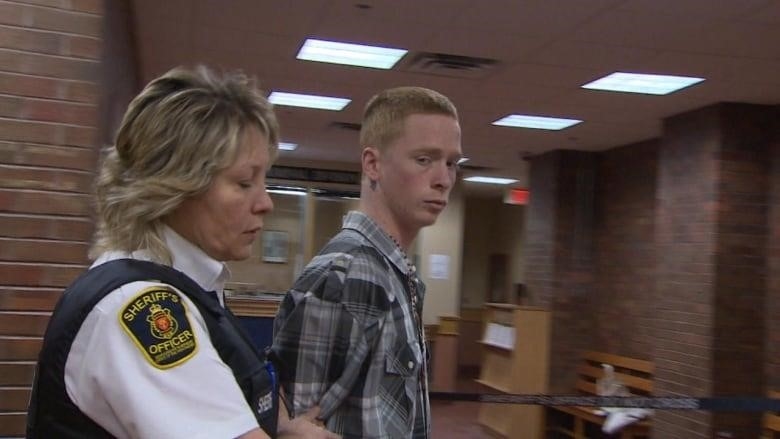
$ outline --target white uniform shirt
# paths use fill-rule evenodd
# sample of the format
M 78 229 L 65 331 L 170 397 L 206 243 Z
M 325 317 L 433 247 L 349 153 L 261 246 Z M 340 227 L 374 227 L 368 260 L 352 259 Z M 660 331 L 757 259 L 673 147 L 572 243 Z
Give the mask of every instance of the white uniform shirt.
M 180 294 L 198 347 L 191 357 L 180 364 L 166 369 L 157 368 L 150 362 L 121 324 L 119 314 L 141 291 L 158 283 L 140 281 L 126 284 L 110 293 L 99 302 L 84 321 L 74 341 L 65 365 L 65 384 L 68 395 L 78 408 L 113 435 L 120 438 L 235 438 L 259 426 L 229 368 L 220 358 L 210 341 L 205 323 L 198 309 L 186 295 Z M 213 259 L 167 227 L 164 236 L 173 257 L 173 267 L 187 274 L 206 290 L 218 292 L 222 303 L 222 291 L 229 274 L 226 265 Z M 109 252 L 100 256 L 93 267 L 115 259 L 126 258 L 149 260 L 148 252 L 138 251 L 131 253 Z

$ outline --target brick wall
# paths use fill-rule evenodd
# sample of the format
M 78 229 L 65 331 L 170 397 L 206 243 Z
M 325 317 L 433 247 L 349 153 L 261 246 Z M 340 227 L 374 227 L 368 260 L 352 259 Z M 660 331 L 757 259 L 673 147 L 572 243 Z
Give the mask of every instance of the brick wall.
M 555 151 L 532 158 L 530 181 L 531 193 L 526 230 L 526 278 L 531 304 L 544 307 L 552 311 L 550 367 L 550 389 L 554 392 L 568 392 L 574 387 L 575 365 L 583 350 L 591 346 L 591 302 L 592 298 L 594 247 L 593 239 L 596 154 L 576 151 Z
M 594 349 L 651 360 L 655 271 L 655 196 L 658 141 L 614 149 L 600 154 L 569 151 L 555 151 L 532 158 L 531 175 L 531 203 L 527 211 L 526 248 L 526 278 L 533 305 L 545 306 L 553 311 L 550 385 L 553 392 L 570 392 L 573 387 L 577 362 L 583 349 Z
M 656 393 L 660 395 L 709 395 L 718 396 L 759 395 L 764 391 L 766 298 L 768 199 L 768 151 L 775 121 L 769 107 L 737 104 L 719 104 L 666 119 L 659 163 L 659 205 L 657 210 L 656 239 L 659 254 L 655 328 Z M 760 413 L 709 413 L 661 411 L 656 416 L 654 437 L 711 437 L 723 434 L 736 438 L 758 437 Z
M 653 353 L 652 320 L 654 316 L 654 301 L 656 266 L 655 236 L 656 183 L 659 141 L 650 141 L 609 150 L 602 154 L 598 169 L 595 230 L 596 250 L 596 275 L 592 313 L 594 333 L 592 349 L 652 361 Z
M 557 201 L 554 195 L 557 191 L 557 174 L 559 159 L 559 153 L 549 153 L 532 158 L 530 168 L 529 185 L 531 189 L 525 225 L 526 246 L 525 251 L 525 275 L 530 302 L 534 305 L 550 308 L 554 297 L 554 248 L 555 238 L 554 231 L 556 226 L 555 217 Z
M 763 343 L 765 348 L 765 385 L 766 389 L 780 390 L 780 126 L 776 122 L 780 116 L 780 105 L 776 105 L 771 118 L 774 122 L 773 137 L 767 149 L 767 159 L 769 170 L 767 182 L 768 204 L 767 255 L 767 277 L 766 281 L 767 291 L 764 301 L 766 312 Z
M 712 391 L 711 371 L 712 349 L 711 323 L 714 318 L 712 288 L 715 275 L 714 255 L 717 214 L 717 172 L 715 159 L 719 136 L 718 127 L 711 121 L 717 118 L 717 108 L 710 108 L 666 120 L 659 158 L 658 193 L 658 205 L 656 213 L 656 241 L 658 256 L 658 274 L 656 286 L 655 353 L 656 372 L 655 389 L 658 395 L 710 395 Z M 661 438 L 669 437 L 708 438 L 711 414 L 699 412 L 682 412 L 664 411 L 657 413 L 654 423 L 654 437 Z
M 102 0 L 31 0 L 27 1 L 0 1 L 0 315 L 0 436 L 21 436 L 34 363 L 49 313 L 61 291 L 86 265 L 87 243 L 91 235 L 90 206 L 89 195 L 96 159 L 95 141 L 97 132 L 102 18 Z
M 721 141 L 718 160 L 719 172 L 718 225 L 716 243 L 715 311 L 713 325 L 713 396 L 761 395 L 764 390 L 764 331 L 765 319 L 761 317 L 765 310 L 767 257 L 768 195 L 767 187 L 769 169 L 767 157 L 772 125 L 775 121 L 765 107 L 731 104 L 720 106 Z M 760 415 L 746 413 L 724 414 L 714 417 L 713 432 L 729 432 L 733 437 L 750 438 L 759 436 Z
M 578 151 L 562 151 L 562 157 L 557 190 L 558 204 L 556 226 L 555 264 L 556 268 L 556 293 L 553 303 L 552 339 L 566 342 L 554 342 L 551 351 L 551 372 L 552 388 L 569 392 L 575 387 L 576 367 L 583 351 L 593 346 L 593 298 L 596 292 L 593 288 L 595 277 L 595 243 L 594 239 L 596 166 L 598 154 Z

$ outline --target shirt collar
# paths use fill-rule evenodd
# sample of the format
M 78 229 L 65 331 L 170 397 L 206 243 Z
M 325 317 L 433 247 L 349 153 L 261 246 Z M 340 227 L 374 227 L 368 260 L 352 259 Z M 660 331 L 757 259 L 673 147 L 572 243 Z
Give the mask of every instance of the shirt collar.
M 395 242 L 374 220 L 364 213 L 359 211 L 349 211 L 345 217 L 342 228 L 355 230 L 361 234 L 403 273 L 407 273 L 409 268 L 405 259 L 402 251 Z
M 203 250 L 184 238 L 166 225 L 163 230 L 163 236 L 171 253 L 173 262 L 173 268 L 183 272 L 189 276 L 194 280 L 203 288 L 208 291 L 217 291 L 221 301 L 224 288 L 230 274 L 226 264 L 216 260 L 207 255 Z
M 215 291 L 220 302 L 224 307 L 224 300 L 223 291 L 230 274 L 226 264 L 213 259 L 199 248 L 181 236 L 172 229 L 166 225 L 163 229 L 163 237 L 171 254 L 174 268 L 184 273 L 191 278 L 202 288 L 207 291 Z M 92 267 L 115 259 L 128 258 L 149 261 L 155 260 L 148 250 L 138 250 L 131 253 L 119 251 L 109 251 L 101 254 L 93 264 Z

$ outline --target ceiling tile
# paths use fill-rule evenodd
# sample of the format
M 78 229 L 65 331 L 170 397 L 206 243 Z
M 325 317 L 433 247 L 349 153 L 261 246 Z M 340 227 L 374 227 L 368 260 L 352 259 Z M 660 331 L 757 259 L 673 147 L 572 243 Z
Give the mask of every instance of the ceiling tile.
M 657 55 L 660 51 L 635 47 L 591 43 L 563 40 L 551 44 L 543 50 L 536 53 L 524 61 L 529 63 L 573 67 L 593 70 L 598 69 L 603 75 L 617 71 L 631 71 Z
M 454 25 L 475 29 L 500 32 L 539 37 L 555 37 L 568 33 L 571 28 L 587 20 L 597 12 L 618 2 L 614 0 L 590 0 L 586 2 L 562 0 L 492 0 L 488 2 L 471 2 L 469 7 L 463 8 L 455 19 Z
M 607 45 L 617 45 L 642 49 L 676 49 L 681 42 L 691 38 L 710 26 L 714 23 L 714 19 L 677 15 L 657 14 L 620 10 L 611 10 L 600 14 L 578 28 L 573 28 L 571 33 L 566 35 L 568 41 L 592 42 Z
M 759 8 L 764 7 L 775 0 L 749 0 L 727 1 L 699 0 L 628 0 L 619 5 L 618 9 L 643 13 L 670 15 L 682 17 L 694 17 L 728 19 L 734 19 L 743 17 Z
M 753 22 L 759 23 L 780 25 L 780 2 L 773 0 L 765 0 L 764 6 L 753 11 L 741 17 L 743 20 Z
M 186 2 L 185 10 L 191 9 L 195 11 L 194 19 L 200 30 L 205 33 L 219 29 L 237 29 L 283 35 L 292 35 L 299 36 L 302 29 L 310 29 L 312 25 L 327 8 L 330 0 L 299 0 L 277 1 L 237 0 L 192 0 Z M 157 4 L 166 3 L 153 0 L 141 0 Z
M 692 34 L 690 38 L 681 39 L 674 49 L 685 51 L 739 57 L 750 57 L 775 60 L 780 58 L 780 47 L 776 44 L 767 44 L 768 41 L 780 41 L 780 26 L 742 22 L 733 23 L 718 23 L 701 30 Z
M 332 122 L 359 123 L 365 102 L 380 89 L 400 85 L 417 85 L 437 89 L 452 99 L 461 114 L 464 150 L 476 164 L 495 168 L 493 172 L 517 176 L 525 171 L 522 155 L 560 149 L 601 150 L 658 136 L 662 118 L 723 101 L 779 105 L 780 97 L 780 0 L 492 0 L 484 3 L 471 0 L 285 0 L 133 0 L 139 66 L 145 82 L 176 65 L 201 63 L 224 69 L 241 69 L 257 77 L 265 90 L 294 91 L 351 98 L 353 102 L 340 112 L 277 107 L 283 135 L 301 144 L 298 151 L 280 157 L 280 161 L 358 167 L 357 132 L 332 128 Z M 430 51 L 498 59 L 502 63 L 479 78 L 407 71 L 402 62 L 394 69 L 386 71 L 295 60 L 295 54 L 305 38 L 312 36 L 399 47 L 415 52 Z M 618 70 L 705 77 L 706 81 L 665 97 L 583 90 L 581 85 Z M 500 117 L 517 112 L 584 119 L 583 123 L 559 132 L 496 127 L 489 124 Z
M 491 77 L 492 82 L 514 85 L 542 86 L 572 88 L 577 87 L 593 79 L 595 79 L 603 74 L 603 66 L 588 68 L 565 66 L 558 65 L 536 64 L 524 62 L 519 62 L 508 66 L 500 70 Z
M 421 46 L 419 50 L 435 52 L 495 59 L 504 64 L 526 56 L 530 52 L 537 50 L 544 45 L 546 39 L 479 30 L 467 29 L 443 29 L 433 35 L 426 43 Z

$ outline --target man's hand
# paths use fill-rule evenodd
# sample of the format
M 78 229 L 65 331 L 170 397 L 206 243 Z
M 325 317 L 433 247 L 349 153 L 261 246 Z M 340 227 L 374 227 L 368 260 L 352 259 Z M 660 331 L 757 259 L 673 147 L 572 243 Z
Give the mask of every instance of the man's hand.
M 292 439 L 296 438 L 319 439 L 340 439 L 340 436 L 325 429 L 322 422 L 317 419 L 319 412 L 319 407 L 314 407 L 305 413 L 298 416 L 292 420 L 288 419 L 279 425 L 278 434 L 278 439 Z
M 284 427 L 279 429 L 278 434 L 278 439 L 292 439 L 296 438 L 317 439 L 340 439 L 340 436 L 327 430 L 321 426 L 316 424 L 305 418 L 301 417 L 289 421 Z

